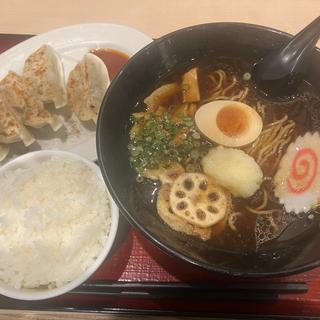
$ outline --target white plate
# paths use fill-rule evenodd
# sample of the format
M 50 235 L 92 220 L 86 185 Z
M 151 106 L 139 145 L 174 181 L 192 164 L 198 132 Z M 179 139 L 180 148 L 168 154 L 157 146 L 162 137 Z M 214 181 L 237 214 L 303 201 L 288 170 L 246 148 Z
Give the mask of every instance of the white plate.
M 0 55 L 0 79 L 6 76 L 7 72 L 12 69 L 21 75 L 25 59 L 42 45 L 47 43 L 51 46 L 58 52 L 61 57 L 64 68 L 66 80 L 67 80 L 69 73 L 88 51 L 95 48 L 107 48 L 119 50 L 131 56 L 148 44 L 153 40 L 150 37 L 134 29 L 121 25 L 102 23 L 95 23 L 91 24 L 82 24 L 60 28 L 31 38 L 13 47 Z M 19 155 L 30 151 L 52 149 L 69 151 L 85 157 L 90 160 L 97 160 L 95 140 L 95 124 L 82 123 L 72 114 L 71 121 L 65 122 L 65 127 L 54 133 L 49 126 L 37 130 L 31 129 L 38 141 L 28 148 L 19 142 L 10 145 L 10 154 L 1 164 Z M 60 112 L 66 112 L 66 108 L 62 108 Z

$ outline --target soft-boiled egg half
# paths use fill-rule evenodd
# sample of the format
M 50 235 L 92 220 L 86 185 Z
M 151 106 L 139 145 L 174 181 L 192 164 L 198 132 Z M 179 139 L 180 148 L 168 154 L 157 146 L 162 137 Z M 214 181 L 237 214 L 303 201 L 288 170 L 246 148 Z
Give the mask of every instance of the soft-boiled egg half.
M 256 111 L 251 107 L 243 103 L 229 100 L 216 100 L 201 106 L 195 114 L 195 122 L 200 132 L 210 140 L 221 145 L 231 147 L 238 147 L 246 145 L 252 142 L 260 135 L 263 125 L 262 119 Z

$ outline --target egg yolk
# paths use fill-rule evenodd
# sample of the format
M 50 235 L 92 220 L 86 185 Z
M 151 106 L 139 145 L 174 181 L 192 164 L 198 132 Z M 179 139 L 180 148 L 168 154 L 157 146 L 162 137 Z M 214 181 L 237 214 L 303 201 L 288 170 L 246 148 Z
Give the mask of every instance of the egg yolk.
M 235 137 L 240 135 L 246 131 L 248 127 L 248 118 L 246 112 L 242 109 L 236 106 L 224 106 L 218 113 L 216 118 L 216 122 L 219 129 L 227 136 L 231 137 Z

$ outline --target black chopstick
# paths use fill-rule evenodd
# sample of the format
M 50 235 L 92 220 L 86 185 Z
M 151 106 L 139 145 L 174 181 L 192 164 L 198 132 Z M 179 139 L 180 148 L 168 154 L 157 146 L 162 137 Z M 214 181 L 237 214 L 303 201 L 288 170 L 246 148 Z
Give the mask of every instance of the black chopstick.
M 177 299 L 181 298 L 186 299 L 208 299 L 229 300 L 269 301 L 273 302 L 277 301 L 278 294 L 301 293 L 306 293 L 308 290 L 308 284 L 301 282 L 271 283 L 248 283 L 216 284 L 190 284 L 175 282 L 121 282 L 97 281 L 95 282 L 88 282 L 71 291 L 72 294 L 83 294 L 138 298 L 173 298 Z

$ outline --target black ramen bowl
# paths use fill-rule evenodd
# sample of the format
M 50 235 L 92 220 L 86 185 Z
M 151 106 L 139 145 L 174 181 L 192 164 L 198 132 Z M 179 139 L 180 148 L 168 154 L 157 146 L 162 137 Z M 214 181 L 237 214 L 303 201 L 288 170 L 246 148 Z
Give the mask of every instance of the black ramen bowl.
M 130 167 L 128 147 L 130 124 L 130 114 L 136 110 L 137 102 L 148 95 L 168 75 L 182 66 L 209 56 L 215 56 L 259 58 L 280 47 L 289 41 L 292 36 L 280 31 L 260 26 L 238 23 L 213 23 L 190 27 L 174 32 L 154 41 L 131 58 L 118 75 L 113 81 L 107 92 L 102 105 L 98 121 L 97 134 L 97 150 L 103 176 L 112 196 L 125 217 L 148 238 L 165 251 L 194 265 L 213 271 L 231 275 L 251 277 L 288 275 L 310 269 L 320 265 L 320 232 L 309 233 L 295 241 L 289 241 L 283 246 L 247 253 L 236 252 L 219 249 L 210 243 L 201 241 L 174 231 L 161 221 L 152 204 L 145 203 L 143 191 L 136 190 L 136 172 Z M 305 80 L 312 84 L 316 90 L 320 93 L 320 51 L 315 49 L 311 59 L 311 67 L 308 72 Z

